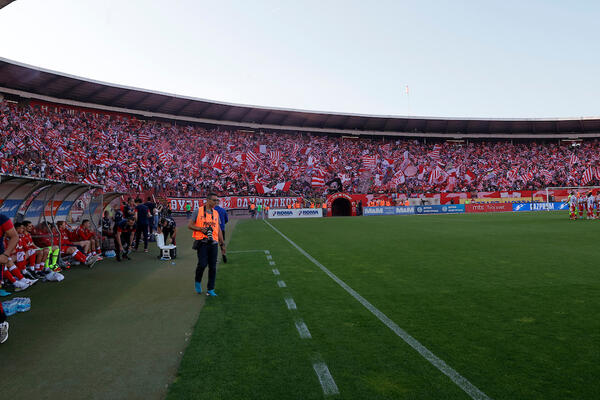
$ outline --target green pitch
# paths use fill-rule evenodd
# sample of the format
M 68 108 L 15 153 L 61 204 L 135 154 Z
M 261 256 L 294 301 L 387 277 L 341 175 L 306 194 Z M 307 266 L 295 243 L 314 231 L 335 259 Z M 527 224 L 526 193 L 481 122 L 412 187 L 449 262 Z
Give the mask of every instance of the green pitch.
M 598 265 L 600 221 L 569 221 L 565 213 L 539 213 L 351 218 L 269 221 L 299 246 L 484 395 L 494 399 L 593 399 L 598 397 L 600 369 L 600 269 Z M 207 299 L 167 398 L 174 399 L 323 399 L 326 388 L 334 399 L 469 399 L 469 395 L 387 326 L 328 275 L 261 220 L 238 222 L 230 243 L 230 263 L 220 266 L 217 282 L 218 297 Z M 315 371 L 315 365 L 326 365 L 331 379 Z M 285 298 L 293 300 L 297 309 L 289 309 Z M 245 250 L 269 250 L 270 260 L 263 251 L 236 253 Z

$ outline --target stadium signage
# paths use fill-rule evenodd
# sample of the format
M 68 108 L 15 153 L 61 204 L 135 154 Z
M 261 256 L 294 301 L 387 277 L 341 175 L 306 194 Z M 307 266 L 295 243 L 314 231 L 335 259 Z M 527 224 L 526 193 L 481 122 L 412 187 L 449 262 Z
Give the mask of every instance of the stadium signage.
M 425 205 L 423 206 L 416 206 L 414 211 L 418 214 L 436 214 L 457 213 L 464 213 L 465 209 L 464 205 Z
M 228 196 L 224 197 L 221 197 L 221 206 L 228 209 L 237 208 L 247 208 L 251 204 L 267 206 L 270 208 L 287 208 L 288 205 L 292 205 L 298 201 L 302 201 L 302 197 L 247 197 Z M 173 212 L 186 212 L 185 208 L 187 204 L 191 205 L 192 210 L 198 210 L 204 203 L 206 199 L 200 198 L 168 198 L 167 200 L 170 205 Z
M 469 204 L 465 205 L 465 211 L 470 213 L 477 212 L 500 212 L 513 211 L 513 203 L 486 203 L 484 204 Z
M 281 209 L 269 210 L 268 215 L 269 218 L 318 218 L 323 216 L 322 209 L 320 208 L 307 208 L 305 209 Z
M 363 211 L 363 215 L 368 216 L 393 215 L 407 215 L 415 213 L 415 207 L 409 206 L 382 206 L 378 207 L 364 207 Z
M 561 202 L 542 202 L 538 203 L 519 203 L 513 204 L 513 211 L 517 212 L 524 211 L 533 211 L 560 210 L 564 210 L 568 209 L 568 204 Z

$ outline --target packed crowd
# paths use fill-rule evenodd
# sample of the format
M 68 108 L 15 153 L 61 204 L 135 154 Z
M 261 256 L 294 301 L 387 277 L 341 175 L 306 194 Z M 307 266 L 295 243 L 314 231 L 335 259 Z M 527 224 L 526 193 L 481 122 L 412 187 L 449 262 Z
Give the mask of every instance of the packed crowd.
M 600 144 L 597 140 L 585 141 L 577 148 L 556 142 L 548 143 L 527 142 L 427 143 L 422 140 L 356 139 L 295 133 L 261 133 L 242 131 L 227 131 L 173 123 L 139 120 L 134 118 L 50 107 L 19 106 L 15 103 L 3 101 L 0 105 L 0 155 L 2 172 L 64 180 L 103 184 L 107 190 L 134 192 L 144 191 L 173 196 L 198 196 L 214 189 L 224 195 L 274 195 L 291 194 L 317 198 L 328 191 L 410 193 L 511 190 L 541 188 L 547 186 L 573 186 L 600 184 L 600 172 L 597 167 L 600 157 Z

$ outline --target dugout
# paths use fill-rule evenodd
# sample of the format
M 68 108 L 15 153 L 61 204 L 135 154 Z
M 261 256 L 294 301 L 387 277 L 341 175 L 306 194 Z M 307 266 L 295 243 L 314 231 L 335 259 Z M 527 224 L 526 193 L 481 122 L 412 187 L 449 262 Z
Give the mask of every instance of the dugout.
M 84 219 L 89 219 L 94 230 L 101 234 L 100 222 L 105 204 L 105 200 L 112 200 L 121 194 L 111 193 L 104 194 L 102 186 L 22 176 L 0 174 L 0 213 L 4 214 L 14 222 L 31 221 L 35 228 L 34 241 L 41 247 L 51 244 L 56 233 L 53 228 L 58 221 L 65 221 L 70 224 L 80 223 Z

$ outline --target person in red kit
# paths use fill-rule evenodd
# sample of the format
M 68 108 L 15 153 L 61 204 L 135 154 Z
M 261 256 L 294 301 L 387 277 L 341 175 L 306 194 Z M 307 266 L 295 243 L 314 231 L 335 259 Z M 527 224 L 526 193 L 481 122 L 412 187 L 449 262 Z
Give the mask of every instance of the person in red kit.
M 32 232 L 34 232 L 34 227 L 31 221 L 27 221 L 23 221 L 23 225 L 25 228 L 25 232 L 24 234 L 26 242 L 26 251 L 29 256 L 29 262 L 28 267 L 31 271 L 32 266 L 35 272 L 38 276 L 42 276 L 46 274 L 49 270 L 45 271 L 45 263 L 48 258 L 49 254 L 49 247 L 40 248 L 35 244 L 32 236 Z
M 24 234 L 25 232 L 25 228 L 22 223 L 15 223 L 14 227 L 17 232 L 19 239 L 14 251 L 11 255 L 11 258 L 16 265 L 16 268 L 18 268 L 19 273 L 33 284 L 37 282 L 36 277 L 27 268 L 27 264 L 30 259 L 26 256 L 27 252 L 27 240 Z M 10 269 L 13 274 L 13 269 Z
M 19 240 L 18 235 L 10 219 L 5 214 L 0 214 L 0 264 L 5 265 L 11 262 L 9 254 L 13 252 Z M 0 343 L 4 343 L 8 338 L 9 324 L 1 304 L 0 302 Z M 4 245 L 4 238 L 8 239 L 6 247 Z
M 79 241 L 89 242 L 90 247 L 89 253 L 94 256 L 98 257 L 98 261 L 102 260 L 101 253 L 100 244 L 101 246 L 100 240 L 94 232 L 92 231 L 90 221 L 85 218 L 75 232 L 75 235 Z
M 56 245 L 60 245 L 62 254 L 71 255 L 75 260 L 92 268 L 98 260 L 97 257 L 91 255 L 87 255 L 79 250 L 76 246 L 70 239 L 68 234 L 68 230 L 64 227 L 65 221 L 59 221 L 56 225 L 58 229 L 60 236 L 60 244 L 57 237 L 54 244 Z

